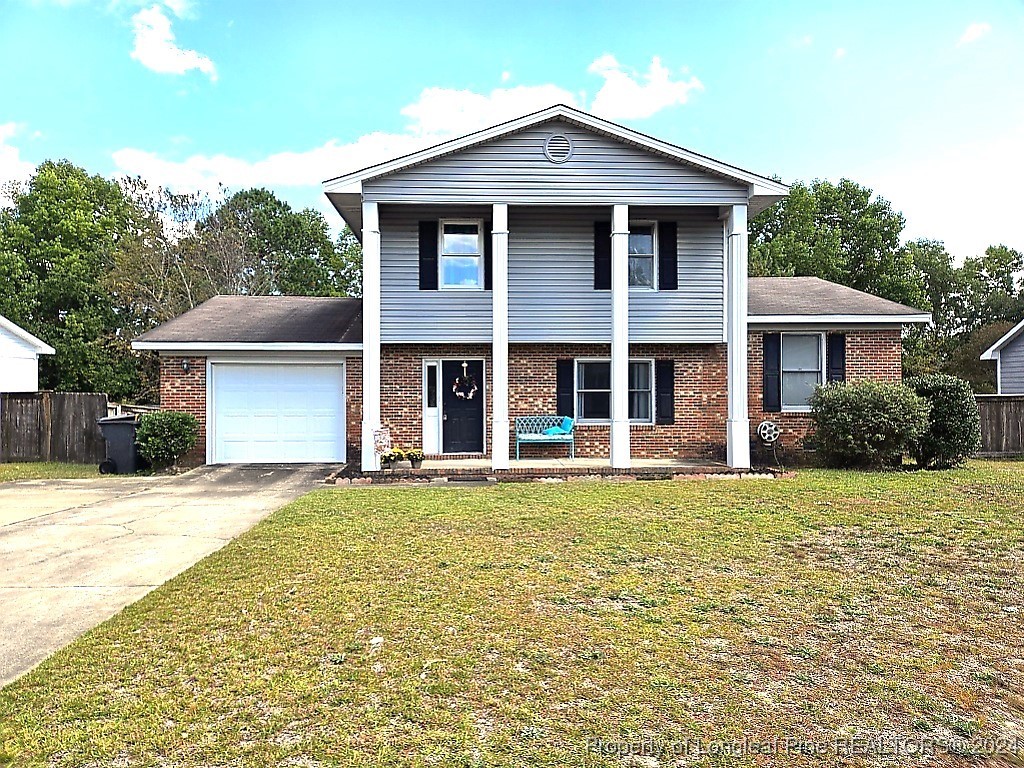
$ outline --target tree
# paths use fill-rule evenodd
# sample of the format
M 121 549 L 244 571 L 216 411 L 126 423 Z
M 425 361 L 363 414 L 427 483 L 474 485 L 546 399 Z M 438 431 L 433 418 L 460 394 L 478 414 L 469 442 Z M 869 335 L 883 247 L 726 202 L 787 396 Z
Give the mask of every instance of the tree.
M 980 359 L 981 354 L 1010 330 L 1014 324 L 1008 321 L 998 321 L 989 325 L 976 329 L 953 346 L 947 359 L 940 364 L 940 371 L 963 379 L 969 382 L 973 390 L 977 393 L 987 394 L 996 392 L 996 376 L 994 364 L 990 361 L 984 361 Z
M 883 198 L 874 196 L 872 190 L 844 178 L 837 184 L 815 179 L 809 186 L 797 181 L 787 198 L 751 220 L 749 269 L 752 275 L 806 275 L 819 277 L 906 304 L 922 307 L 926 304 L 923 282 L 910 254 L 899 246 L 905 219 Z
M 217 286 L 218 292 L 323 296 L 347 296 L 352 288 L 352 262 L 362 256 L 350 250 L 351 243 L 345 242 L 346 249 L 341 255 L 331 239 L 327 222 L 322 214 L 309 208 L 297 212 L 267 189 L 249 189 L 232 194 L 196 227 L 197 246 L 201 250 L 213 250 L 216 256 L 212 261 L 228 266 L 222 277 L 229 278 L 227 286 Z M 229 243 L 230 254 L 223 252 L 224 243 Z
M 40 375 L 42 387 L 76 391 L 102 391 L 119 398 L 136 390 L 138 382 L 133 358 L 125 352 L 129 339 L 120 333 L 115 304 L 104 283 L 114 261 L 114 254 L 129 232 L 132 217 L 129 204 L 117 183 L 89 174 L 68 161 L 42 162 L 28 182 L 11 192 L 12 207 L 0 212 L 0 284 L 3 288 L 0 311 L 52 345 L 57 355 L 41 358 Z

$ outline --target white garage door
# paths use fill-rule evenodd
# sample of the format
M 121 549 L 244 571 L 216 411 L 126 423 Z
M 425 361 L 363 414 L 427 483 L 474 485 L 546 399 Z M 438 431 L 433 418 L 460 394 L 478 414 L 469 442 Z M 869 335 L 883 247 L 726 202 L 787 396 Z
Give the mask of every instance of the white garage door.
M 339 461 L 344 459 L 344 365 L 238 364 L 213 364 L 212 369 L 213 391 L 213 463 L 282 463 Z

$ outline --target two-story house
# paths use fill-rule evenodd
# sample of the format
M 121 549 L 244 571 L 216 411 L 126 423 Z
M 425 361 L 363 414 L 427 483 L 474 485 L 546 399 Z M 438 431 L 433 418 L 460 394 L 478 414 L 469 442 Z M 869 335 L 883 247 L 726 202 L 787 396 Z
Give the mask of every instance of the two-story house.
M 808 400 L 816 385 L 847 378 L 899 379 L 902 325 L 929 320 L 921 311 L 814 278 L 747 278 L 747 220 L 786 196 L 786 185 L 560 105 L 323 183 L 326 195 L 363 244 L 363 298 L 219 297 L 140 337 L 133 346 L 161 353 L 161 405 L 195 413 L 203 425 L 206 462 L 359 461 L 364 472 L 379 469 L 374 434 L 385 425 L 397 444 L 452 458 L 486 456 L 495 472 L 513 466 L 516 416 L 555 415 L 572 418 L 576 456 L 606 458 L 614 468 L 629 468 L 633 458 L 722 458 L 735 468 L 749 467 L 752 432 L 764 417 L 777 421 L 790 445 L 810 427 Z M 565 455 L 564 444 L 525 444 L 524 456 Z

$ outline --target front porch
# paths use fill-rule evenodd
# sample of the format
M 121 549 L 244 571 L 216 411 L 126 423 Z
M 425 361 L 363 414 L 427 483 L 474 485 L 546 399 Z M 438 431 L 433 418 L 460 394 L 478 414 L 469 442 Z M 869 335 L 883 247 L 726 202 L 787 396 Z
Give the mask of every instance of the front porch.
M 777 476 L 777 471 L 770 469 L 751 470 L 731 468 L 726 463 L 711 460 L 693 461 L 675 458 L 634 459 L 629 469 L 612 468 L 606 458 L 532 458 L 510 461 L 509 469 L 495 470 L 489 457 L 468 458 L 428 458 L 419 469 L 413 469 L 406 461 L 394 469 L 365 473 L 354 462 L 331 474 L 326 480 L 327 484 L 400 483 L 436 483 L 468 481 L 513 482 L 586 480 L 603 478 L 625 480 L 665 480 L 716 477 L 770 478 Z

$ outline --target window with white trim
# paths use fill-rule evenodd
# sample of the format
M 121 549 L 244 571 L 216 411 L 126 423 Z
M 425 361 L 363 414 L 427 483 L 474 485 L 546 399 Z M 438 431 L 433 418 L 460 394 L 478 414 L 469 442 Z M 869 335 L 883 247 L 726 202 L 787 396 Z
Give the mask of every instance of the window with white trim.
M 444 289 L 482 290 L 484 286 L 484 264 L 482 234 L 482 224 L 478 221 L 441 221 L 439 257 L 439 286 Z
M 611 365 L 609 360 L 576 360 L 576 418 L 583 422 L 606 422 L 610 420 L 611 383 Z M 629 391 L 629 420 L 639 423 L 653 423 L 653 405 L 654 387 L 653 362 L 649 360 L 630 360 L 629 365 L 628 383 Z
M 810 411 L 810 399 L 816 389 L 824 380 L 824 355 L 822 334 L 786 334 L 781 335 L 781 379 L 782 409 L 788 411 Z
M 628 239 L 629 269 L 629 286 L 634 287 L 654 289 L 657 285 L 656 278 L 656 225 L 651 222 L 631 224 Z

